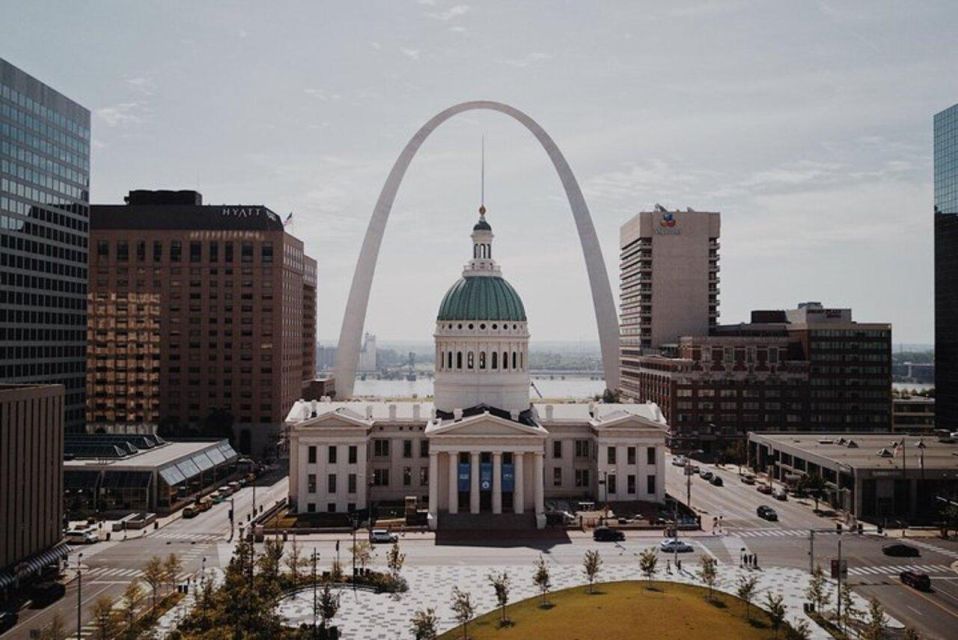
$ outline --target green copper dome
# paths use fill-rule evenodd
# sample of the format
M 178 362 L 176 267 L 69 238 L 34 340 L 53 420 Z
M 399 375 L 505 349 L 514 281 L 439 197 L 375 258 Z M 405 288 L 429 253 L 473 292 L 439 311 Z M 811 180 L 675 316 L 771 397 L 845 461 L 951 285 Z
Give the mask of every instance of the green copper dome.
M 460 279 L 452 286 L 443 298 L 437 317 L 438 321 L 458 320 L 519 321 L 526 321 L 526 316 L 522 300 L 510 284 L 500 276 L 468 276 Z

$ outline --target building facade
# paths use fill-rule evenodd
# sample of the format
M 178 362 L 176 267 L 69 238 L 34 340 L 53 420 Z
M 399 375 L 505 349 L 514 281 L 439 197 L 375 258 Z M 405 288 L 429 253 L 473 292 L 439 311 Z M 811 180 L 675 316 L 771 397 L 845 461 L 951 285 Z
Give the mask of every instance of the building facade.
M 484 515 L 516 527 L 545 526 L 546 499 L 586 499 L 607 502 L 661 503 L 664 499 L 664 463 L 665 423 L 657 406 L 649 404 L 531 404 L 528 359 L 529 332 L 523 302 L 492 257 L 492 230 L 481 207 L 480 218 L 472 230 L 472 257 L 441 302 L 435 326 L 436 371 L 434 403 L 402 402 L 300 402 L 290 413 L 290 502 L 298 512 L 343 513 L 367 507 L 371 502 L 401 504 L 409 497 L 427 506 L 430 527 L 484 527 Z
M 231 423 L 242 453 L 262 453 L 269 445 L 294 402 L 303 395 L 304 384 L 315 377 L 315 261 L 305 255 L 302 242 L 285 231 L 280 218 L 266 207 L 242 205 L 204 206 L 200 193 L 133 191 L 125 204 L 92 206 L 88 339 L 87 416 L 91 424 L 160 424 L 162 433 L 178 434 Z
M 934 197 L 935 305 L 935 364 L 936 420 L 939 427 L 958 431 L 958 103 L 934 116 Z
M 79 431 L 84 425 L 86 292 L 89 209 L 90 115 L 88 110 L 0 58 L 0 381 L 8 383 L 61 384 L 65 387 L 65 428 Z
M 910 434 L 932 434 L 935 429 L 935 398 L 918 396 L 903 396 L 893 398 L 892 430 L 897 433 Z
M 63 521 L 63 465 L 65 396 L 63 385 L 5 385 L 0 385 L 0 592 L 13 588 L 67 555 L 67 549 L 61 544 Z
M 639 356 L 667 345 L 676 345 L 681 336 L 706 335 L 718 321 L 720 213 L 714 212 L 678 211 L 670 212 L 657 205 L 655 212 L 640 212 L 620 228 L 620 264 L 621 388 L 628 393 L 635 391 Z

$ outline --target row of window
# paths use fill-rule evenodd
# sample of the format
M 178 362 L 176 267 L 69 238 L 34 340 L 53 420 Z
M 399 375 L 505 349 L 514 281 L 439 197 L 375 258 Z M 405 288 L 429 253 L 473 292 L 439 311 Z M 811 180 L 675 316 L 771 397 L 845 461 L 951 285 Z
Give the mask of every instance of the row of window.
M 575 469 L 574 474 L 574 483 L 576 488 L 585 489 L 591 489 L 590 469 Z M 616 474 L 609 474 L 604 477 L 605 484 L 605 491 L 600 487 L 599 493 L 601 497 L 618 493 L 617 478 Z M 637 491 L 637 476 L 633 474 L 626 474 L 626 494 L 635 495 Z M 556 466 L 553 470 L 553 486 L 560 489 L 563 485 L 563 469 Z M 646 478 L 646 493 L 654 495 L 656 491 L 656 474 L 648 474 Z
M 195 263 L 206 261 L 213 263 L 220 263 L 221 251 L 221 241 L 188 241 L 188 261 Z M 97 240 L 96 255 L 98 260 L 108 260 L 111 253 L 111 244 L 115 244 L 113 251 L 117 262 L 129 262 L 131 257 L 130 243 L 126 241 L 111 242 L 106 240 Z M 150 245 L 149 259 L 155 262 L 163 262 L 165 242 L 154 239 Z M 168 248 L 170 262 L 182 262 L 183 242 L 179 240 L 170 240 Z M 247 263 L 253 262 L 254 244 L 246 241 L 239 243 L 240 262 Z M 264 241 L 260 244 L 260 258 L 262 263 L 273 263 L 274 252 L 272 241 Z M 147 262 L 147 242 L 141 240 L 134 243 L 132 253 L 137 262 Z M 222 241 L 222 260 L 225 264 L 234 262 L 234 243 L 230 241 Z
M 443 350 L 440 354 L 440 370 L 471 370 L 476 369 L 483 370 L 487 369 L 494 370 L 522 370 L 524 366 L 524 354 L 520 351 L 511 351 L 511 367 L 510 363 L 510 352 L 502 351 L 501 360 L 498 351 L 488 352 L 484 350 L 478 352 L 470 351 L 447 351 Z

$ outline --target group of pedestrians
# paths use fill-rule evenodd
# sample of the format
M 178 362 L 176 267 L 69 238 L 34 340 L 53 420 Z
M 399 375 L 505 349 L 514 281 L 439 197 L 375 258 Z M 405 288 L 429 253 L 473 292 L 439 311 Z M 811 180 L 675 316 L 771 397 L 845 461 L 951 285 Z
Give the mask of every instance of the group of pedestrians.
M 712 535 L 724 535 L 725 533 L 723 515 L 719 515 L 717 516 L 713 516 Z

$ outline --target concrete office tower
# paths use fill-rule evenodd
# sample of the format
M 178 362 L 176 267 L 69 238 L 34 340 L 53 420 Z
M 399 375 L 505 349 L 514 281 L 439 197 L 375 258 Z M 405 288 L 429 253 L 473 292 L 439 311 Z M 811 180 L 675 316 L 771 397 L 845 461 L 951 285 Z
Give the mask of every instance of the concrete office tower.
M 640 212 L 620 228 L 621 367 L 622 389 L 626 395 L 636 396 L 637 359 L 643 352 L 653 352 L 667 345 L 676 345 L 681 336 L 706 336 L 718 320 L 720 212 L 668 211 L 656 204 L 656 212 Z
M 0 383 L 61 384 L 65 387 L 65 426 L 71 430 L 81 430 L 84 422 L 85 304 L 87 281 L 87 246 L 89 209 L 90 111 L 0 58 Z
M 304 384 L 314 377 L 315 329 L 315 261 L 305 255 L 302 242 L 285 231 L 279 216 L 264 206 L 234 205 L 203 206 L 201 194 L 191 191 L 131 191 L 125 205 L 93 205 L 91 212 L 87 421 L 96 424 L 158 423 L 168 435 L 221 427 L 232 422 L 240 452 L 268 453 L 290 406 L 303 395 Z
M 62 544 L 64 419 L 64 388 L 60 385 L 14 385 L 0 384 L 0 595 L 23 586 L 52 563 L 66 557 L 69 548 Z
M 941 428 L 958 431 L 958 103 L 934 116 L 934 175 L 935 313 L 935 354 L 936 424 Z
M 377 370 L 377 343 L 375 335 L 367 332 L 364 337 L 363 349 L 360 353 L 359 366 L 358 370 L 362 372 L 373 372 Z

